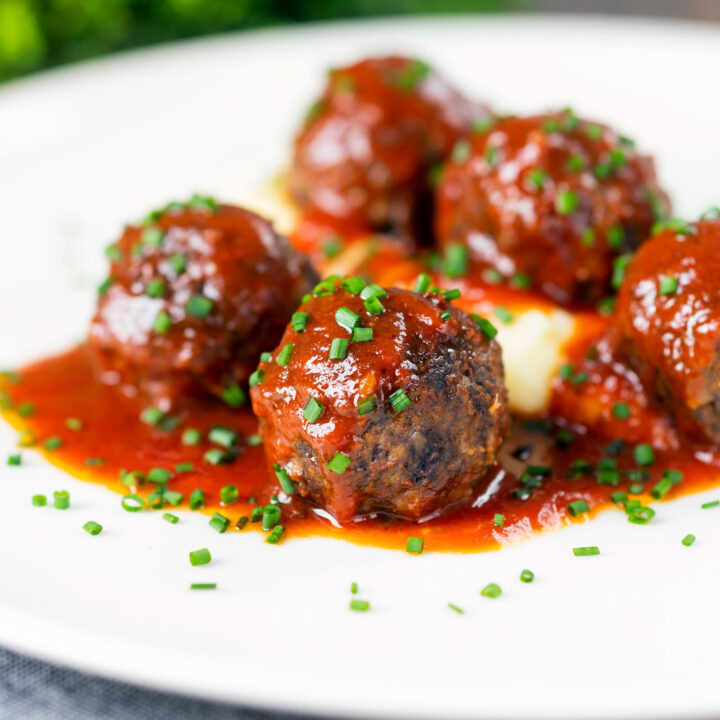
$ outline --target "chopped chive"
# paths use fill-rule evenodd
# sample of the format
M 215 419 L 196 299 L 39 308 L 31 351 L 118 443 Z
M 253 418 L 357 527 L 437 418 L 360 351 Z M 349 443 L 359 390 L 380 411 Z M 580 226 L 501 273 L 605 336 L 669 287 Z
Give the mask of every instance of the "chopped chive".
M 510 282 L 510 286 L 516 289 L 528 289 L 531 287 L 532 283 L 531 279 L 526 275 L 521 273 L 517 273 L 511 277 Z
M 178 516 L 168 512 L 167 512 L 162 515 L 163 519 L 167 522 L 171 524 L 176 524 L 180 521 L 179 520 Z
M 205 461 L 212 465 L 218 465 L 230 462 L 232 459 L 232 455 L 224 451 L 214 447 L 206 452 L 203 457 Z
M 189 506 L 191 510 L 198 510 L 204 507 L 205 503 L 205 492 L 200 489 L 196 489 L 190 494 L 189 499 Z
M 163 238 L 163 233 L 158 227 L 146 227 L 142 232 L 142 244 L 149 247 L 158 247 L 162 244 Z
M 639 483 L 632 483 L 628 488 L 628 494 L 634 495 L 638 495 L 644 493 L 644 485 Z
M 610 498 L 614 504 L 620 505 L 628 499 L 628 495 L 624 492 L 618 491 L 610 494 Z
M 308 313 L 304 312 L 295 312 L 291 317 L 291 325 L 293 329 L 296 333 L 302 333 L 306 328 L 308 317 Z
M 696 537 L 694 534 L 690 533 L 685 536 L 681 541 L 684 546 L 689 547 L 693 545 L 696 539 Z
M 223 505 L 229 505 L 237 502 L 239 495 L 238 489 L 236 485 L 231 484 L 223 486 L 220 491 L 220 500 Z
M 499 320 L 505 324 L 511 324 L 514 319 L 514 315 L 510 311 L 505 308 L 501 306 L 496 306 L 494 309 L 494 314 Z
M 348 277 L 340 281 L 340 286 L 351 294 L 356 295 L 362 291 L 366 286 L 366 282 L 360 276 L 354 276 Z
M 338 474 L 343 474 L 351 463 L 351 458 L 338 451 L 327 465 L 328 469 Z
M 147 480 L 153 483 L 158 484 L 166 484 L 173 476 L 171 472 L 165 469 L 161 468 L 152 468 L 147 474 Z
M 303 415 L 306 421 L 311 424 L 317 422 L 323 412 L 324 406 L 313 397 L 311 396 L 306 403 L 303 410 Z
M 250 375 L 248 383 L 251 388 L 256 386 L 262 383 L 265 377 L 265 373 L 262 368 L 258 368 Z
M 214 513 L 209 522 L 209 525 L 220 534 L 225 533 L 230 523 L 230 519 L 217 512 Z
M 555 205 L 556 211 L 561 215 L 569 215 L 576 211 L 579 205 L 579 200 L 577 195 L 574 191 L 568 190 L 563 190 L 558 193 Z
M 624 281 L 627 268 L 634 255 L 626 253 L 619 256 L 614 260 L 613 267 L 613 272 L 611 280 L 611 284 L 614 289 L 618 289 Z
M 163 497 L 166 502 L 172 506 L 178 506 L 182 501 L 184 497 L 184 494 L 179 492 L 173 491 L 164 488 L 160 488 L 163 490 Z
M 42 507 L 47 505 L 47 496 L 39 494 L 32 496 L 31 502 L 34 507 Z
M 236 445 L 238 440 L 238 433 L 229 428 L 217 426 L 211 429 L 208 434 L 208 440 L 212 443 L 223 447 L 229 449 Z
M 365 308 L 369 313 L 378 315 L 384 313 L 384 307 L 378 297 L 374 296 L 368 298 L 364 300 L 364 304 Z
M 656 514 L 653 508 L 640 506 L 632 506 L 628 508 L 629 500 L 626 504 L 626 510 L 629 522 L 644 525 L 650 522 L 650 521 Z
M 48 451 L 53 451 L 59 448 L 64 444 L 61 438 L 57 436 L 52 436 L 46 440 L 44 444 L 44 448 Z
M 213 590 L 217 589 L 217 583 L 193 583 L 189 586 L 191 590 Z
M 615 249 L 620 249 L 625 239 L 625 232 L 622 226 L 617 225 L 609 228 L 606 235 L 609 247 Z
M 410 536 L 407 540 L 406 547 L 406 552 L 412 554 L 422 554 L 424 546 L 424 539 L 422 538 Z
M 189 552 L 189 559 L 192 566 L 198 566 L 205 565 L 210 563 L 212 558 L 209 549 L 204 548 Z
M 359 415 L 364 415 L 374 411 L 377 407 L 377 400 L 374 395 L 362 399 L 358 402 L 357 409 Z
M 350 602 L 349 606 L 351 610 L 359 612 L 365 612 L 369 610 L 370 606 L 369 601 L 353 598 Z
M 246 402 L 247 398 L 245 391 L 239 385 L 231 385 L 224 389 L 221 394 L 222 400 L 229 406 L 233 408 L 237 408 L 242 406 Z
M 286 366 L 288 365 L 294 349 L 294 343 L 286 343 L 283 347 L 278 355 L 277 360 L 277 366 Z
M 63 490 L 64 491 L 55 491 L 53 495 L 54 499 L 54 508 L 64 510 L 70 508 L 70 496 L 68 492 Z
M 431 278 L 428 274 L 424 273 L 420 273 L 417 278 L 414 290 L 415 293 L 423 293 L 427 291 L 431 283 Z
M 474 313 L 471 314 L 479 328 L 487 337 L 491 339 L 495 338 L 498 333 L 497 328 L 488 320 Z
M 460 297 L 461 297 L 461 290 L 457 289 L 451 289 L 443 292 L 443 296 L 447 301 L 451 301 Z
M 338 361 L 344 359 L 346 355 L 349 344 L 349 340 L 345 338 L 334 338 L 332 341 L 329 354 L 329 360 Z
M 286 470 L 281 467 L 279 463 L 275 463 L 274 467 L 274 471 L 282 489 L 287 495 L 291 495 L 295 493 L 295 486 Z
M 442 311 L 440 315 L 441 320 L 446 321 L 450 320 L 451 314 L 449 311 Z
M 97 290 L 98 294 L 102 296 L 103 295 L 107 294 L 107 293 L 114 283 L 114 279 L 112 277 L 108 277 L 98 286 Z
M 260 361 L 263 362 L 271 362 L 272 360 L 272 353 L 268 352 L 262 352 L 260 356 Z
M 123 509 L 129 512 L 140 512 L 145 506 L 145 500 L 140 496 L 133 493 L 129 493 L 122 498 L 121 505 Z
M 526 176 L 527 180 L 534 188 L 538 190 L 542 189 L 546 182 L 548 178 L 548 176 L 546 172 L 539 168 L 536 168 L 529 170 Z
M 263 513 L 263 507 L 259 506 L 252 509 L 250 516 L 250 522 L 255 523 L 261 521 Z
M 249 518 L 246 516 L 242 516 L 236 521 L 235 526 L 235 530 L 238 531 L 242 531 L 245 527 L 249 521 Z
M 214 304 L 212 300 L 200 295 L 193 295 L 188 301 L 185 306 L 185 310 L 187 315 L 198 318 L 206 318 L 212 311 Z
M 464 612 L 463 609 L 456 605 L 452 603 L 448 603 L 448 607 L 456 613 L 461 615 L 465 613 Z
M 634 458 L 638 465 L 643 466 L 649 466 L 655 463 L 655 458 L 653 448 L 647 442 L 636 446 L 634 450 Z
M 588 546 L 584 547 L 577 547 L 573 548 L 573 554 L 580 557 L 584 556 L 588 556 L 599 555 L 601 550 L 596 546 Z
M 500 596 L 502 592 L 501 588 L 498 584 L 494 583 L 489 583 L 480 592 L 481 596 L 491 598 L 496 598 Z
M 77 432 L 82 430 L 83 426 L 82 422 L 78 418 L 70 417 L 65 420 L 65 424 L 66 428 Z
M 180 275 L 186 270 L 187 266 L 187 260 L 185 256 L 179 253 L 174 253 L 169 259 L 170 266 L 175 275 Z
M 276 525 L 266 538 L 266 543 L 275 545 L 279 543 L 285 532 L 285 527 L 282 525 Z
M 162 279 L 154 278 L 148 282 L 145 291 L 148 296 L 155 299 L 162 298 L 165 294 L 167 288 L 165 283 Z
M 623 402 L 613 403 L 613 413 L 616 419 L 628 419 L 630 416 L 630 411 L 629 406 Z
M 336 323 L 350 332 L 361 323 L 361 317 L 351 310 L 344 306 L 342 306 L 335 312 L 335 319 Z
M 523 569 L 520 575 L 520 580 L 525 583 L 530 583 L 534 581 L 534 573 L 527 569 Z
M 576 517 L 581 514 L 587 513 L 590 509 L 589 506 L 585 500 L 578 500 L 568 503 L 567 507 L 569 512 L 572 517 Z
M 102 525 L 94 521 L 88 521 L 83 525 L 83 529 L 89 534 L 94 536 L 99 535 L 102 531 Z
M 263 508 L 262 517 L 262 529 L 265 531 L 270 531 L 280 522 L 282 513 L 280 506 L 273 504 L 268 504 Z
M 102 458 L 85 458 L 85 465 L 89 467 L 98 466 L 102 466 L 105 464 L 105 460 Z
M 584 166 L 585 162 L 583 157 L 579 155 L 573 155 L 568 158 L 566 162 L 566 166 L 569 172 L 578 172 L 582 170 Z
M 253 434 L 245 437 L 245 444 L 251 447 L 256 447 L 262 445 L 262 437 L 258 434 Z
M 673 276 L 661 276 L 659 282 L 659 294 L 664 296 L 675 294 L 678 288 L 678 278 Z
M 373 334 L 372 328 L 357 327 L 352 330 L 352 335 L 351 340 L 354 342 L 366 342 L 372 340 Z
M 720 500 L 713 500 L 715 501 L 710 501 L 702 504 L 701 507 L 703 509 L 708 509 L 720 506 Z
M 161 310 L 156 317 L 153 324 L 153 328 L 156 333 L 160 335 L 166 334 L 170 329 L 172 325 L 172 320 L 169 314 L 165 311 Z
M 401 388 L 392 393 L 389 397 L 390 402 L 394 410 L 398 413 L 402 412 L 411 406 L 411 401 L 406 394 L 404 390 Z
M 467 248 L 464 244 L 458 243 L 452 243 L 446 248 L 444 266 L 445 264 L 445 273 L 448 277 L 453 278 L 463 277 L 467 274 L 469 261 Z
M 195 470 L 193 463 L 186 462 L 184 463 L 179 463 L 175 465 L 175 470 L 178 474 L 191 472 Z
M 585 131 L 588 137 L 594 140 L 598 139 L 602 136 L 603 132 L 602 127 L 598 125 L 594 124 L 586 125 Z
M 353 582 L 351 583 L 350 592 L 353 594 L 357 594 L 358 590 L 358 586 L 357 582 Z
M 202 436 L 199 430 L 192 428 L 188 428 L 183 431 L 182 437 L 182 444 L 188 446 L 196 446 L 200 444 Z
M 502 283 L 505 278 L 501 273 L 494 268 L 489 267 L 482 270 L 482 279 L 487 283 L 492 285 L 496 285 Z
M 504 515 L 497 512 L 494 516 L 494 526 L 497 527 L 502 527 L 504 524 Z
M 143 423 L 153 426 L 159 425 L 165 417 L 165 413 L 157 407 L 148 407 L 143 410 L 140 415 L 140 418 Z
M 28 418 L 32 417 L 35 413 L 36 409 L 34 404 L 28 402 L 24 402 L 17 406 L 17 414 L 22 418 Z

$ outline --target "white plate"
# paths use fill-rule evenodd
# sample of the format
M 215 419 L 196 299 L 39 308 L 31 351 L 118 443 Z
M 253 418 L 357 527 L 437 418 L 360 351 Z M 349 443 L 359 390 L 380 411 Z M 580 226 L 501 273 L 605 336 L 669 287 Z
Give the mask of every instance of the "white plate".
M 272 548 L 257 533 L 215 535 L 205 517 L 182 513 L 181 524 L 172 527 L 152 513 L 128 515 L 112 492 L 71 479 L 34 457 L 25 468 L 0 468 L 0 643 L 104 675 L 205 697 L 291 710 L 377 717 L 546 718 L 713 716 L 720 714 L 718 681 L 720 511 L 700 510 L 700 503 L 720 492 L 658 505 L 658 516 L 648 527 L 633 526 L 617 512 L 498 552 L 474 555 L 426 554 L 420 557 L 321 539 L 297 540 Z M 2 89 L 0 101 L 0 365 L 19 363 L 82 339 L 104 263 L 101 249 L 129 219 L 197 189 L 236 201 L 246 197 L 287 160 L 292 131 L 329 65 L 377 51 L 413 52 L 434 61 L 451 80 L 504 110 L 529 111 L 572 104 L 580 114 L 610 121 L 657 155 L 662 176 L 681 213 L 693 216 L 720 199 L 720 30 L 679 24 L 520 16 L 513 18 L 460 18 L 329 25 L 228 37 L 137 53 L 40 76 Z M 68 513 L 30 507 L 31 494 L 69 488 L 74 503 Z M 357 581 L 373 609 L 365 615 L 348 611 L 350 581 Z M 207 545 L 217 559 L 208 567 L 191 569 L 186 552 Z M 478 591 L 491 580 L 503 585 L 502 598 L 482 599 Z M 572 546 L 599 544 L 600 557 L 574 558 Z M 215 593 L 189 593 L 190 581 L 218 581 Z M 80 527 L 90 518 L 106 526 L 101 536 L 89 537 Z M 1 427 L 0 458 L 12 449 L 15 434 Z M 536 583 L 524 586 L 517 577 L 526 566 L 536 572 Z M 692 549 L 679 542 L 688 531 L 699 537 Z M 449 611 L 448 601 L 466 608 L 464 617 Z

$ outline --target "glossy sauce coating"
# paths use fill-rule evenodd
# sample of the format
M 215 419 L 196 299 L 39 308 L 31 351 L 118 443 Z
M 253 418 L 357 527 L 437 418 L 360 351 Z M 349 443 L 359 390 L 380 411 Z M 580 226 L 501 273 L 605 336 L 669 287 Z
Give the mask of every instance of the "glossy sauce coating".
M 535 286 L 558 302 L 594 302 L 608 294 L 614 258 L 645 240 L 657 214 L 667 212 L 667 198 L 657 186 L 652 159 L 636 153 L 632 144 L 605 126 L 580 120 L 570 112 L 551 115 L 507 118 L 481 132 L 475 132 L 456 146 L 451 160 L 446 164 L 437 193 L 436 231 L 438 243 L 445 248 L 457 243 L 467 246 L 476 262 L 493 267 L 507 277 L 520 272 L 530 278 Z
M 111 261 L 109 287 L 104 288 L 89 333 L 89 345 L 95 352 L 104 382 L 122 385 L 127 393 L 140 392 L 165 407 L 180 398 L 200 391 L 220 394 L 234 386 L 242 386 L 254 368 L 261 351 L 275 344 L 302 295 L 314 284 L 316 277 L 308 261 L 293 251 L 286 240 L 274 232 L 269 222 L 241 208 L 216 204 L 209 199 L 203 206 L 175 204 L 150 216 L 142 226 L 128 227 L 116 244 L 108 250 Z
M 326 509 L 341 522 L 378 513 L 418 519 L 471 496 L 495 460 L 498 448 L 507 431 L 508 415 L 499 346 L 479 329 L 476 322 L 438 294 L 389 289 L 379 296 L 377 312 L 370 312 L 360 296 L 362 281 L 350 292 L 334 283 L 327 284 L 299 309 L 308 317 L 302 333 L 289 326 L 271 360 L 260 364 L 261 381 L 251 389 L 254 413 L 258 416 L 269 462 L 285 469 L 300 493 Z M 347 310 L 357 316 L 359 330 L 372 333 L 370 339 L 353 341 L 353 333 L 338 323 L 339 314 Z M 347 458 L 348 466 L 339 472 L 327 466 L 339 452 Z M 349 342 L 340 359 L 332 359 L 333 342 Z M 292 344 L 293 351 L 286 365 L 278 364 L 282 351 Z M 307 418 L 307 407 L 315 405 L 317 417 Z M 398 393 L 405 395 L 400 406 L 397 399 Z
M 720 220 L 713 219 L 664 230 L 641 248 L 627 268 L 617 299 L 613 338 L 617 353 L 636 371 L 644 385 L 662 401 L 685 432 L 705 442 L 720 443 Z
M 487 116 L 487 109 L 471 103 L 450 87 L 423 61 L 401 57 L 369 58 L 354 65 L 333 70 L 319 101 L 313 105 L 297 138 L 289 182 L 292 193 L 301 206 L 315 216 L 356 228 L 356 232 L 393 230 L 407 238 L 426 234 L 431 221 L 432 198 L 428 178 L 432 166 L 445 158 L 458 138 L 467 132 L 475 120 Z
M 275 477 L 267 468 L 262 447 L 248 446 L 247 439 L 257 431 L 257 421 L 248 409 L 233 410 L 209 397 L 199 398 L 180 413 L 180 425 L 168 433 L 138 421 L 144 404 L 96 381 L 87 349 L 81 347 L 62 355 L 35 363 L 22 370 L 19 384 L 2 386 L 16 406 L 32 402 L 36 413 L 24 419 L 11 409 L 3 414 L 16 428 L 33 431 L 40 449 L 47 438 L 58 435 L 64 443 L 53 452 L 45 451 L 47 459 L 75 477 L 101 484 L 123 494 L 133 491 L 146 498 L 156 487 L 148 483 L 137 488 L 120 483 L 120 470 L 135 470 L 145 473 L 156 467 L 173 471 L 178 463 L 193 463 L 192 471 L 174 474 L 167 487 L 185 495 L 177 510 L 187 510 L 189 493 L 200 488 L 206 492 L 205 513 L 220 512 L 230 520 L 230 530 L 234 530 L 238 519 L 249 516 L 253 508 L 264 505 L 276 492 L 282 497 Z M 614 506 L 608 497 L 612 491 L 628 490 L 629 480 L 623 477 L 617 487 L 598 484 L 594 474 L 580 475 L 573 471 L 573 462 L 581 457 L 595 467 L 600 459 L 607 456 L 607 441 L 578 432 L 569 449 L 556 443 L 558 428 L 541 422 L 527 424 L 517 419 L 499 456 L 499 466 L 478 498 L 453 513 L 420 523 L 388 519 L 335 524 L 296 498 L 291 505 L 281 505 L 287 539 L 309 536 L 327 536 L 360 544 L 404 550 L 408 536 L 424 537 L 426 552 L 440 551 L 471 552 L 495 549 L 574 522 L 584 522 L 587 515 L 572 519 L 566 505 L 581 498 L 589 504 L 591 514 Z M 657 450 L 655 465 L 648 470 L 648 490 L 667 466 L 684 472 L 684 479 L 667 497 L 716 487 L 720 461 L 715 454 L 704 452 L 703 456 L 691 442 L 674 451 Z M 207 431 L 218 425 L 238 430 L 241 452 L 231 464 L 211 465 L 202 459 L 206 451 L 213 446 L 206 438 Z M 552 466 L 552 475 L 528 490 L 519 479 L 530 465 Z M 225 507 L 220 504 L 220 489 L 230 484 L 238 487 L 239 501 Z M 202 431 L 203 440 L 196 448 L 182 444 L 182 433 L 190 426 Z M 620 468 L 634 468 L 630 447 L 615 456 Z M 81 421 L 82 430 L 69 430 L 65 423 L 69 415 Z M 260 523 L 248 522 L 243 531 L 260 530 Z M 647 504 L 650 500 L 646 493 L 635 496 Z M 103 460 L 103 464 L 86 465 L 87 460 Z M 71 489 L 71 504 L 80 491 Z

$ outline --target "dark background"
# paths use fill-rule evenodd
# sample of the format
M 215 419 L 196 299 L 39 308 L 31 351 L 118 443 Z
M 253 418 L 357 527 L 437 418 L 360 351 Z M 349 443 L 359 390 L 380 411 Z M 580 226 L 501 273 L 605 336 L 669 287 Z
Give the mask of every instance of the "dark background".
M 616 13 L 680 17 L 720 21 L 720 0 L 0 0 L 0 82 L 45 68 L 133 47 L 144 46 L 176 39 L 265 26 L 282 25 L 331 19 L 410 14 L 508 12 L 536 11 Z

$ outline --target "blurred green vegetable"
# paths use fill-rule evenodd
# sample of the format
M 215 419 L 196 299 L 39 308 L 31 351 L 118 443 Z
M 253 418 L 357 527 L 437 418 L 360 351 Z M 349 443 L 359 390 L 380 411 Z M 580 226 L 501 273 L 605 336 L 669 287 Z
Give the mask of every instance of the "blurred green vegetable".
M 35 70 L 123 49 L 181 38 L 273 24 L 347 17 L 416 13 L 492 11 L 514 9 L 532 4 L 532 0 L 0 0 L 0 82 Z

